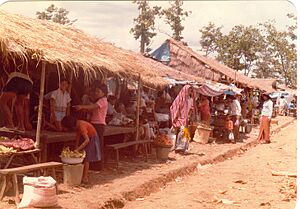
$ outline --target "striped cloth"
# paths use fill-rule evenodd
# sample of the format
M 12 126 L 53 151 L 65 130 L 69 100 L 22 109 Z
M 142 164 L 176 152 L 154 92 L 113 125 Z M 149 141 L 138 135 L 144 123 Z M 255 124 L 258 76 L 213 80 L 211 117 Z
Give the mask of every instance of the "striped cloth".
M 197 92 L 203 95 L 211 97 L 220 96 L 218 95 L 226 94 L 227 91 L 227 94 L 231 92 L 233 94 L 242 94 L 240 93 L 244 90 L 238 88 L 233 85 L 227 85 L 219 83 L 217 84 L 205 84 L 201 86 L 197 89 Z
M 192 87 L 189 85 L 185 85 L 179 93 L 172 104 L 170 108 L 170 110 L 173 128 L 174 127 L 178 128 L 176 127 L 186 126 L 188 123 L 188 116 L 190 108 L 189 107 L 188 102 L 189 94 L 188 96 L 189 89 Z
M 213 97 L 218 96 L 224 93 L 224 89 L 220 89 L 214 88 L 208 85 L 202 85 L 197 91 L 201 94 L 206 96 Z

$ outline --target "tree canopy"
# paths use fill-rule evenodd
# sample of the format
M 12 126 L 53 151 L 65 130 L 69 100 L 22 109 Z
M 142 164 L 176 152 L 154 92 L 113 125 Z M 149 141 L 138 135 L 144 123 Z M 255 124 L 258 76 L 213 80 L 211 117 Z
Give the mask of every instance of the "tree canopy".
M 65 9 L 56 7 L 54 4 L 51 4 L 47 9 L 46 7 L 45 11 L 37 12 L 36 13 L 37 18 L 40 19 L 49 20 L 54 22 L 57 23 L 65 25 L 72 25 L 75 21 L 76 23 L 77 19 L 73 20 L 71 20 L 67 17 L 69 13 L 70 12 Z
M 161 11 L 163 12 L 161 13 L 165 18 L 166 23 L 170 26 L 173 31 L 173 38 L 178 41 L 180 41 L 183 39 L 182 35 L 183 29 L 184 31 L 184 26 L 182 25 L 182 21 L 185 20 L 185 17 L 188 17 L 191 12 L 192 11 L 184 11 L 182 7 L 183 5 L 183 1 L 181 0 L 177 0 L 173 1 L 170 1 L 170 7 Z
M 152 38 L 156 35 L 155 30 L 155 16 L 159 14 L 161 8 L 156 6 L 151 8 L 146 0 L 144 0 L 138 1 L 136 0 L 132 2 L 138 5 L 138 9 L 140 12 L 137 18 L 134 18 L 134 23 L 135 23 L 134 27 L 130 29 L 130 33 L 132 33 L 133 34 L 135 39 L 140 39 L 140 44 L 141 42 L 140 48 L 140 52 L 143 53 L 145 52 L 145 46 L 147 46 L 148 47 L 150 43 Z
M 200 38 L 201 51 L 206 55 L 214 57 L 228 66 L 238 71 L 242 71 L 246 75 L 252 74 L 259 78 L 266 78 L 273 77 L 284 81 L 286 85 L 296 85 L 296 45 L 295 43 L 297 38 L 296 31 L 296 23 L 288 27 L 283 31 L 278 30 L 275 26 L 275 21 L 269 21 L 255 26 L 251 25 L 249 26 L 239 25 L 235 26 L 226 34 L 222 32 L 222 26 L 217 26 L 213 23 L 210 23 L 199 30 L 201 35 Z M 293 14 L 288 14 L 289 18 L 294 21 L 296 20 Z

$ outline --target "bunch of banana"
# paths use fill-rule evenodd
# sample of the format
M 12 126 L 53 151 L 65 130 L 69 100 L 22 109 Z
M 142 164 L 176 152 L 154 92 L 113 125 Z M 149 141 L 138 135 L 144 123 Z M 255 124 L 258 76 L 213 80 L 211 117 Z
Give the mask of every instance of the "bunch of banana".
M 11 147 L 9 148 L 2 145 L 0 145 L 0 154 L 5 154 L 14 153 L 17 151 Z
M 84 158 L 86 154 L 85 151 L 73 151 L 69 149 L 71 148 L 67 147 L 63 149 L 61 153 L 60 157 L 71 158 Z

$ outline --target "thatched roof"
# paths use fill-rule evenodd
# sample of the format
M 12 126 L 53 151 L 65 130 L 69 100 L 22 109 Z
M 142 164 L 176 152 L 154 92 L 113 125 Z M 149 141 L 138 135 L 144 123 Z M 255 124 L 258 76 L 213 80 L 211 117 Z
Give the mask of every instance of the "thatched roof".
M 266 92 L 275 92 L 277 87 L 277 79 L 270 78 L 268 79 L 262 79 L 256 78 L 254 79 L 255 78 L 251 79 L 251 84 L 252 86 L 257 88 Z
M 203 79 L 188 75 L 184 73 L 179 73 L 160 63 L 128 50 L 121 49 L 109 43 L 104 42 L 79 30 L 69 26 L 65 26 L 45 20 L 41 20 L 8 13 L 0 10 L 0 20 L 1 24 L 0 31 L 0 58 L 4 60 L 11 58 L 17 58 L 25 62 L 45 60 L 48 63 L 55 64 L 59 70 L 72 70 L 78 74 L 78 69 L 82 69 L 87 76 L 96 76 L 96 72 L 105 74 L 108 73 L 131 79 L 137 79 L 140 72 L 142 83 L 158 87 L 169 83 L 163 78 L 168 76 L 175 79 L 203 82 Z
M 216 60 L 201 55 L 193 51 L 192 49 L 173 39 L 169 39 L 165 40 L 170 44 L 170 61 L 169 66 L 179 71 L 191 74 L 195 76 L 199 76 L 210 80 L 219 81 L 221 76 L 224 75 L 232 80 L 245 85 L 249 85 L 251 79 L 244 75 L 237 72 L 236 70 L 232 69 Z
M 293 95 L 297 95 L 297 87 L 296 89 L 292 88 L 289 87 L 284 84 L 281 84 L 277 85 L 277 87 L 280 91 L 281 90 L 288 92 L 288 93 Z

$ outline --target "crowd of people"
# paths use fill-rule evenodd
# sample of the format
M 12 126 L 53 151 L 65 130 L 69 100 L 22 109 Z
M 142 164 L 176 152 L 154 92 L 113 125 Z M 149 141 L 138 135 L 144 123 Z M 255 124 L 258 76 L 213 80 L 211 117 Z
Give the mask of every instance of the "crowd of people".
M 127 90 L 127 92 L 121 95 L 116 95 L 109 93 L 107 85 L 97 80 L 91 86 L 86 88 L 85 93 L 81 99 L 81 104 L 72 106 L 72 99 L 70 93 L 70 84 L 67 79 L 61 78 L 57 89 L 48 93 L 44 96 L 45 104 L 49 104 L 48 109 L 43 111 L 50 114 L 48 118 L 46 113 L 43 119 L 43 128 L 54 131 L 65 131 L 76 130 L 77 134 L 75 145 L 77 151 L 85 150 L 87 154 L 84 164 L 84 170 L 83 181 L 87 183 L 88 177 L 89 163 L 103 159 L 103 137 L 106 124 L 117 125 L 127 125 L 136 126 L 135 121 L 139 105 L 140 129 L 140 138 L 147 139 L 153 139 L 158 128 L 175 128 L 177 135 L 181 135 L 189 138 L 186 128 L 194 122 L 200 122 L 205 125 L 210 126 L 214 126 L 214 122 L 223 117 L 225 122 L 221 128 L 224 133 L 224 137 L 234 143 L 240 140 L 240 128 L 242 121 L 250 114 L 245 95 L 241 94 L 221 95 L 217 97 L 211 97 L 199 94 L 196 89 L 189 85 L 181 86 L 174 86 L 158 92 L 149 90 L 148 88 L 142 88 L 140 101 L 137 105 L 137 92 L 134 90 Z M 19 130 L 31 130 L 32 128 L 29 118 L 28 97 L 32 90 L 33 83 L 29 76 L 21 73 L 12 73 L 9 77 L 4 87 L 0 97 L 1 111 L 5 120 L 5 127 L 12 128 L 16 125 Z M 270 143 L 270 123 L 274 105 L 269 94 L 262 94 L 261 109 L 261 122 L 258 141 L 262 143 Z M 284 110 L 287 104 L 284 98 L 279 98 L 278 103 L 280 113 Z M 187 148 L 186 142 L 176 141 L 176 146 Z M 18 120 L 14 120 L 12 108 L 13 106 Z M 258 107 L 261 105 L 253 105 Z

